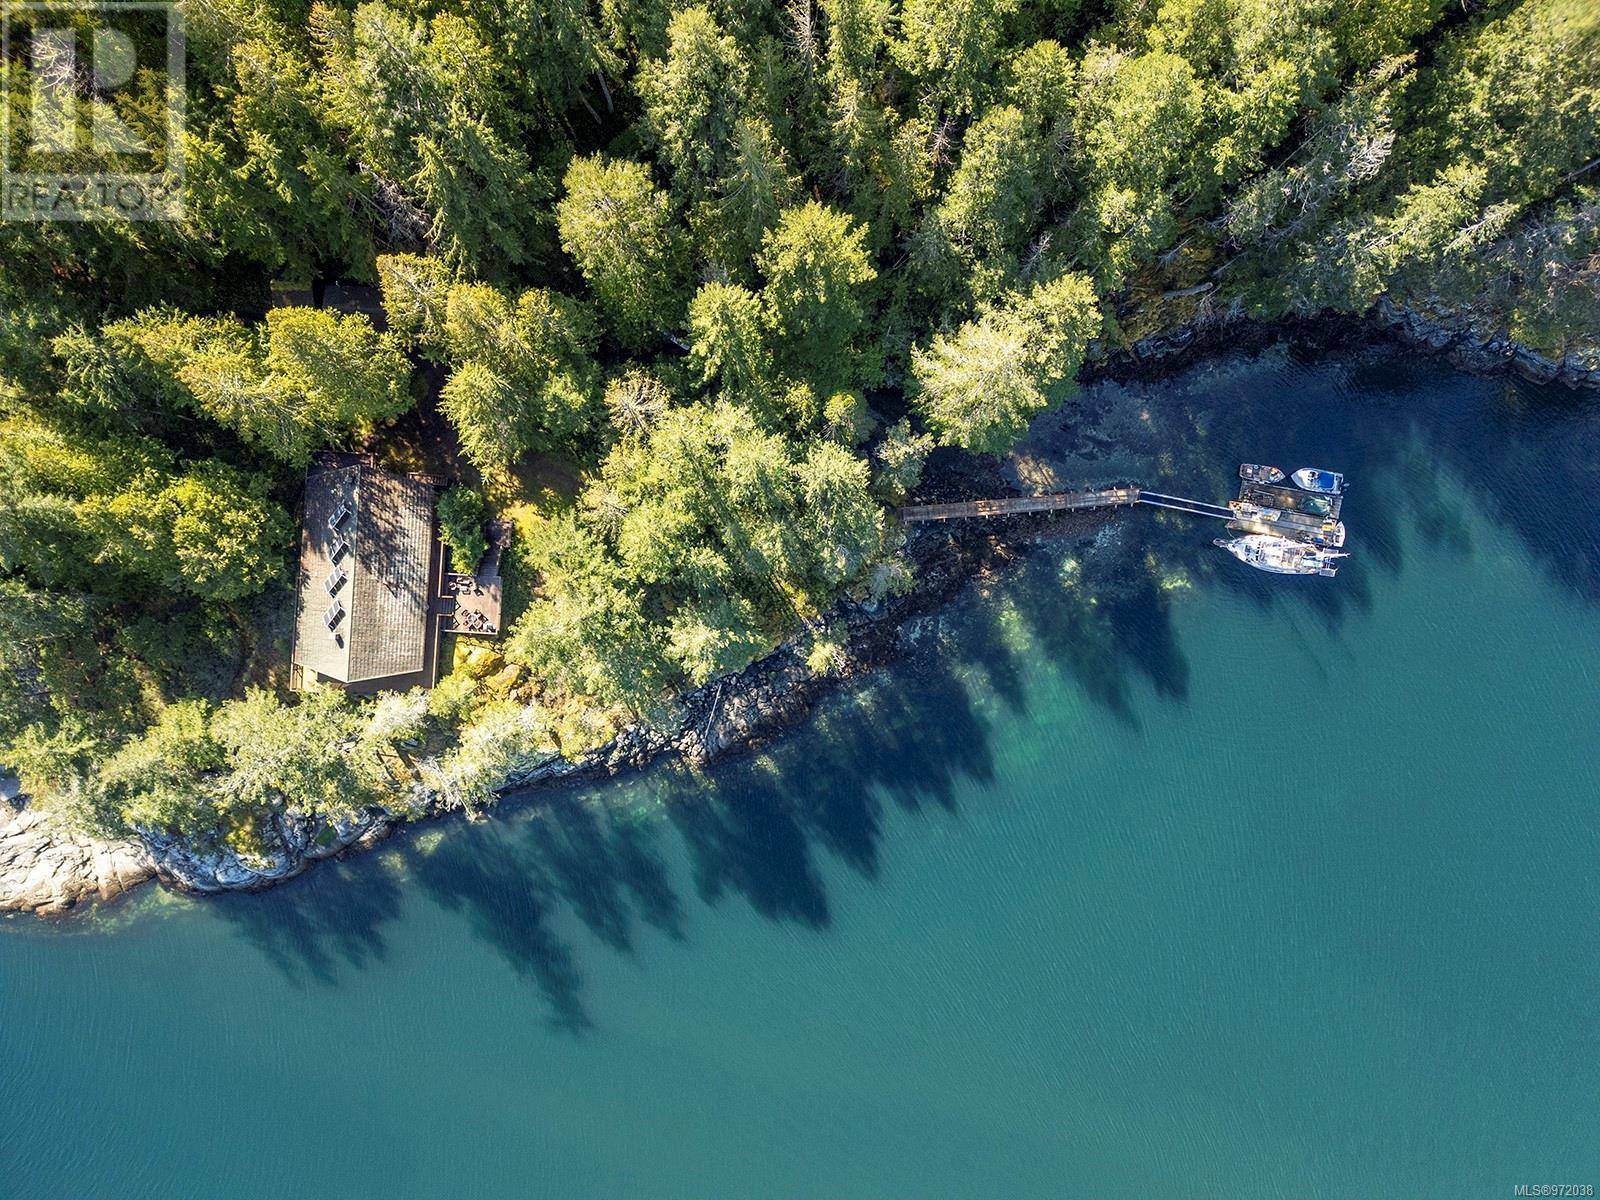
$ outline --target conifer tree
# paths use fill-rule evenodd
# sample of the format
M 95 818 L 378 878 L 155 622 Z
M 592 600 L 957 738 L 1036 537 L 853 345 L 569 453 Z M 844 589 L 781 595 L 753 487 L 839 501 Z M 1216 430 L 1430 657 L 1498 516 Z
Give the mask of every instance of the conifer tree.
M 608 162 L 598 157 L 573 159 L 563 180 L 564 196 L 556 210 L 561 242 L 590 286 L 612 332 L 625 347 L 639 348 L 658 330 L 676 328 L 681 323 L 681 251 L 669 199 L 654 184 L 645 165 L 623 160 Z
M 913 350 L 912 363 L 915 402 L 942 443 L 993 456 L 1006 453 L 1023 433 L 1029 421 L 1060 397 L 1056 389 L 1074 375 L 1090 339 L 1098 332 L 1101 319 L 1093 287 L 1085 277 L 1068 275 L 1023 294 L 1012 293 L 951 334 L 938 334 L 927 347 Z

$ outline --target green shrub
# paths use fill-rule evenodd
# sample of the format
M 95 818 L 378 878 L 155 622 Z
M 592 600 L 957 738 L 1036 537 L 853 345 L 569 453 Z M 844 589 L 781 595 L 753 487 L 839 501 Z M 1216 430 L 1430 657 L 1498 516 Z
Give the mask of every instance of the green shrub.
M 484 500 L 478 492 L 458 484 L 446 491 L 439 501 L 437 509 L 443 541 L 451 553 L 453 570 L 465 573 L 472 573 L 488 548 L 484 530 L 486 512 Z

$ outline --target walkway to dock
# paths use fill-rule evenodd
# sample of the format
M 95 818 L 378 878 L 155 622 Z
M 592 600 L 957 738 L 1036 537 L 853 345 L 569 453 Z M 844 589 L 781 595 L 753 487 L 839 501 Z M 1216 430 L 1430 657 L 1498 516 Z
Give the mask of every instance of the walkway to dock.
M 1338 519 L 1342 498 L 1295 488 L 1275 488 L 1246 480 L 1241 486 L 1240 499 L 1226 506 L 1196 499 L 1148 491 L 1137 486 L 993 499 L 912 505 L 899 508 L 900 521 L 909 523 L 967 518 L 983 518 L 1042 512 L 1122 508 L 1140 504 L 1228 522 L 1228 528 L 1237 532 L 1287 539 L 1329 552 L 1344 545 L 1345 529 Z
M 1139 502 L 1148 505 L 1224 520 L 1233 520 L 1236 514 L 1229 508 L 1203 501 L 1145 491 L 1140 491 Z
M 938 503 L 906 506 L 899 510 L 900 519 L 906 523 L 976 517 L 988 517 L 1038 512 L 1084 510 L 1132 506 L 1141 502 L 1141 493 L 1138 487 L 1121 487 L 1108 489 L 960 502 Z
M 1226 507 L 1199 500 L 1145 491 L 1138 487 L 1131 486 L 1107 489 L 959 502 L 937 503 L 907 506 L 899 510 L 900 519 L 906 523 L 980 517 L 991 517 L 1052 511 L 1068 511 L 1123 507 L 1144 504 L 1224 520 L 1232 520 L 1236 515 Z

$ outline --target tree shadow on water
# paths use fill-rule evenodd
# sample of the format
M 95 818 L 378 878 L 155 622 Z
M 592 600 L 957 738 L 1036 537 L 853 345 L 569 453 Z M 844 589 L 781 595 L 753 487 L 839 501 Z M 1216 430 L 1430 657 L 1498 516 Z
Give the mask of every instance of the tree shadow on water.
M 878 873 L 885 800 L 912 814 L 930 804 L 952 812 L 961 780 L 991 781 L 990 721 L 973 705 L 968 685 L 936 656 L 924 656 L 862 686 L 831 696 L 812 717 L 761 749 L 699 768 L 666 761 L 637 777 L 537 791 L 505 803 L 502 818 L 443 838 L 432 852 L 415 860 L 412 873 L 428 895 L 469 915 L 474 933 L 540 986 L 560 1028 L 587 1029 L 576 951 L 551 931 L 553 914 L 569 912 L 610 952 L 632 953 L 642 924 L 673 940 L 685 940 L 685 914 L 670 862 L 681 862 L 700 901 L 713 906 L 735 895 L 766 919 L 823 931 L 832 919 L 821 856 L 832 858 L 870 879 Z
M 623 811 L 584 801 L 568 790 L 551 795 L 539 808 L 539 819 L 528 821 L 523 855 L 543 868 L 554 891 L 597 938 L 617 952 L 633 952 L 636 918 L 679 941 L 683 936 L 681 908 L 660 853 L 647 827 L 640 820 L 625 820 Z
M 547 1005 L 551 1025 L 574 1034 L 589 1029 L 592 1023 L 581 1001 L 582 979 L 572 946 L 549 927 L 560 898 L 545 862 L 524 852 L 522 846 L 498 829 L 479 827 L 471 838 L 443 836 L 431 852 L 412 858 L 412 877 L 430 897 L 447 909 L 464 914 L 473 934 L 496 952 L 520 977 L 537 985 Z
M 1038 655 L 1058 665 L 1094 701 L 1131 729 L 1140 727 L 1131 691 L 1134 680 L 1142 678 L 1161 698 L 1180 702 L 1188 699 L 1190 666 L 1179 646 L 1157 564 L 1144 552 L 1145 542 L 1140 530 L 1122 530 L 1084 554 L 1044 555 L 1031 564 L 1012 590 L 1015 611 L 1026 628 Z
M 401 885 L 375 863 L 324 863 L 303 876 L 264 893 L 227 893 L 204 902 L 298 986 L 313 983 L 330 986 L 337 983 L 341 969 L 364 969 L 387 958 L 388 944 L 384 928 L 399 915 L 402 906 Z
M 499 829 L 482 825 L 453 828 L 427 846 L 411 832 L 403 833 L 374 853 L 318 865 L 302 876 L 261 894 L 225 894 L 207 902 L 296 986 L 338 987 L 346 972 L 368 969 L 388 958 L 389 926 L 403 919 L 410 894 L 417 888 L 447 909 L 464 914 L 474 935 L 489 945 L 521 977 L 535 983 L 543 994 L 554 1026 L 575 1032 L 590 1025 L 580 999 L 581 981 L 571 947 L 549 929 L 549 916 L 560 900 L 543 861 L 516 852 Z
M 1451 428 L 1431 446 L 1439 460 L 1447 464 L 1495 522 L 1512 530 L 1549 577 L 1589 603 L 1600 603 L 1600 453 L 1600 397 L 1553 385 L 1537 385 L 1517 379 L 1483 381 L 1461 429 Z
M 594 784 L 572 783 L 506 799 L 487 822 L 439 824 L 398 836 L 375 853 L 324 865 L 268 894 L 218 898 L 218 910 L 296 984 L 337 987 L 347 972 L 375 966 L 387 957 L 391 923 L 405 919 L 405 905 L 421 896 L 462 917 L 469 932 L 540 993 L 553 1027 L 572 1034 L 590 1031 L 577 927 L 594 937 L 582 952 L 634 953 L 643 928 L 676 942 L 686 940 L 685 883 L 709 906 L 736 896 L 766 919 L 822 931 L 832 923 L 822 858 L 830 858 L 870 879 L 878 874 L 886 803 L 911 814 L 930 807 L 952 812 L 961 781 L 993 779 L 989 718 L 972 704 L 969 682 L 935 654 L 829 698 L 811 718 L 761 749 L 699 769 L 668 761 L 642 774 Z
M 687 849 L 698 894 L 709 905 L 734 892 L 764 916 L 822 929 L 832 917 L 813 845 L 870 880 L 879 874 L 886 799 L 905 813 L 919 813 L 930 805 L 952 813 L 961 781 L 989 782 L 994 778 L 990 719 L 974 704 L 971 684 L 937 655 L 925 654 L 902 663 L 867 685 L 836 697 L 803 726 L 762 750 L 700 771 L 679 770 L 663 776 L 661 801 Z

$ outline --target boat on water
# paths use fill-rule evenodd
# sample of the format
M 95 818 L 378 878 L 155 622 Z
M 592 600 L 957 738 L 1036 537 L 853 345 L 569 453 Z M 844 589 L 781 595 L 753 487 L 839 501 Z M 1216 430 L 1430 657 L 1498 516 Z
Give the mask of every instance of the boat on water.
M 1281 574 L 1335 576 L 1337 569 L 1334 561 L 1347 555 L 1322 549 L 1291 539 L 1262 534 L 1250 534 L 1229 539 L 1214 539 L 1214 545 L 1227 551 L 1242 562 L 1259 570 Z
M 1293 483 L 1304 490 L 1332 495 L 1342 494 L 1344 482 L 1343 474 L 1316 468 L 1303 467 L 1295 471 L 1292 476 Z
M 1285 473 L 1280 469 L 1271 465 L 1246 463 L 1239 466 L 1239 477 L 1249 482 L 1264 484 L 1273 484 L 1278 483 L 1285 479 Z

